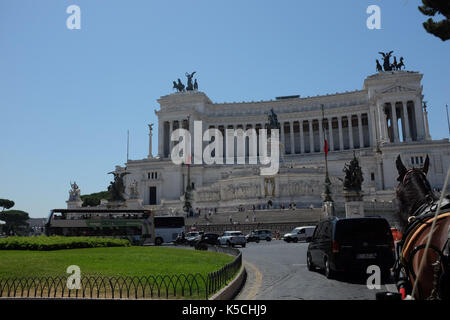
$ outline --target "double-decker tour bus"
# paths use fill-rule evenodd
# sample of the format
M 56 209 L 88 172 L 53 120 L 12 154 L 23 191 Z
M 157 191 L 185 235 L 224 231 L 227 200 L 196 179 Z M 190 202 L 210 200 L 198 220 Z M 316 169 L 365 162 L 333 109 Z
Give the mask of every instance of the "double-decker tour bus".
M 52 209 L 46 225 L 46 235 L 52 235 L 75 236 L 92 236 L 101 237 L 124 238 L 128 239 L 134 244 L 146 244 L 155 243 L 155 236 L 154 219 L 151 210 L 112 209 L 96 209 L 92 208 L 86 209 L 79 208 L 75 209 Z
M 103 237 L 124 238 L 128 239 L 134 244 L 152 244 L 159 245 L 174 241 L 179 233 L 185 232 L 185 221 L 183 216 L 154 216 L 151 210 L 113 209 L 78 208 L 76 209 L 55 209 L 51 211 L 46 227 L 46 235 L 53 235 L 76 236 L 92 236 Z

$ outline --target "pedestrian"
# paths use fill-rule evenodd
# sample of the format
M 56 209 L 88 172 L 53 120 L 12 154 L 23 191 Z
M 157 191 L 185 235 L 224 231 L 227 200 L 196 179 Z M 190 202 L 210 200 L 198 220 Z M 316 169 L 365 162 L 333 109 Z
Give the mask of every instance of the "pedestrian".
M 256 222 L 256 217 L 254 213 L 253 216 L 253 222 Z
M 232 223 L 232 216 L 230 214 L 229 219 L 231 225 Z
M 247 215 L 245 220 L 247 224 L 249 221 L 249 216 Z

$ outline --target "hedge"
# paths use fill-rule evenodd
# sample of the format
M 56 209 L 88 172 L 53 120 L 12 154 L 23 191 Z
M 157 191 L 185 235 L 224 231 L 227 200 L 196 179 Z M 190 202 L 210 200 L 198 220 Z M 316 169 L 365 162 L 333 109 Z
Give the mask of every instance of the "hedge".
M 66 249 L 103 247 L 122 247 L 131 245 L 128 239 L 101 238 L 93 237 L 82 237 L 46 236 L 21 237 L 17 236 L 11 236 L 13 237 L 0 238 L 0 250 L 35 250 L 42 251 Z

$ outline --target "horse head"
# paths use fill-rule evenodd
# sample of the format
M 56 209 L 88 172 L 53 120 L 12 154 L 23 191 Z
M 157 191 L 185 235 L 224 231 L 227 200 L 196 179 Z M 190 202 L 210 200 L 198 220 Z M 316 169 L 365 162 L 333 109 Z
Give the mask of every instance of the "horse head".
M 414 212 L 416 210 L 430 198 L 434 200 L 436 198 L 426 177 L 429 169 L 429 164 L 430 162 L 427 154 L 424 164 L 422 168 L 417 168 L 407 169 L 403 163 L 399 154 L 396 160 L 396 166 L 398 173 L 397 181 L 399 181 L 396 191 L 396 194 L 399 206 L 399 215 L 403 225 L 406 225 L 408 219 Z

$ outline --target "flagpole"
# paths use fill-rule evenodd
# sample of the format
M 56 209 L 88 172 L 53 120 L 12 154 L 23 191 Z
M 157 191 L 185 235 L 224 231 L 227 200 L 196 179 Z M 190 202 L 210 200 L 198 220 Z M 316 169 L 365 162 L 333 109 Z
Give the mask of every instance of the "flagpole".
M 446 104 L 447 116 L 448 124 L 449 134 L 450 136 L 450 124 L 449 117 L 448 108 L 448 104 Z
M 129 130 L 127 130 L 127 163 L 129 160 Z
M 328 151 L 328 142 L 326 138 L 326 132 L 324 128 L 324 123 L 325 119 L 324 114 L 324 106 L 322 103 L 321 107 L 322 111 L 322 128 L 324 140 L 324 145 L 325 167 L 325 181 L 324 185 L 325 189 L 324 191 L 323 198 L 324 206 L 326 202 L 327 203 L 329 203 L 325 206 L 330 207 L 329 215 L 333 216 L 334 214 L 334 209 L 333 200 L 331 196 L 331 182 L 329 178 L 328 165 L 328 161 L 327 157 Z

